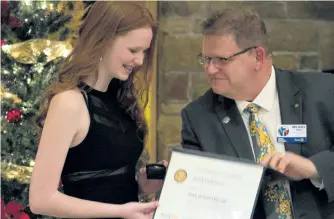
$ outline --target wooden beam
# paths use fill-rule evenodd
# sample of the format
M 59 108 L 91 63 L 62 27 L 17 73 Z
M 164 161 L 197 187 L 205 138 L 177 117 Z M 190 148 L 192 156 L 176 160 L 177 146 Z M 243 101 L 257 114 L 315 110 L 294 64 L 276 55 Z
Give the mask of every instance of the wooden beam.
M 150 156 L 150 158 L 149 162 L 157 162 L 157 54 L 158 50 L 156 45 L 153 66 L 153 74 L 152 81 L 150 87 L 149 99 L 148 108 L 146 114 L 148 117 L 148 123 L 149 131 L 147 143 L 146 147 L 148 152 Z M 154 18 L 154 19 L 158 19 L 157 15 L 158 7 L 158 2 L 155 0 L 147 0 L 146 2 L 146 6 L 151 12 Z

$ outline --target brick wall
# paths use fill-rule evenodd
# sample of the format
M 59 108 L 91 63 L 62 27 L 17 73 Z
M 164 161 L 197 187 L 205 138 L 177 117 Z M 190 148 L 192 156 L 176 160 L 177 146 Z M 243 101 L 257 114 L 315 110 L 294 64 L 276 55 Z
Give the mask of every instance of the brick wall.
M 187 103 L 201 95 L 208 89 L 207 79 L 202 67 L 197 63 L 196 56 L 201 50 L 201 41 L 200 24 L 207 15 L 217 9 L 235 5 L 239 5 L 256 10 L 265 21 L 270 37 L 270 46 L 274 52 L 274 64 L 281 68 L 305 71 L 310 70 L 320 70 L 326 68 L 334 68 L 334 2 L 281 2 L 277 1 L 263 2 L 230 2 L 166 1 L 158 1 L 158 14 L 161 30 L 158 42 L 159 46 L 158 59 L 158 68 L 157 127 L 158 159 L 168 159 L 171 147 L 180 144 L 180 134 L 181 124 L 180 111 Z

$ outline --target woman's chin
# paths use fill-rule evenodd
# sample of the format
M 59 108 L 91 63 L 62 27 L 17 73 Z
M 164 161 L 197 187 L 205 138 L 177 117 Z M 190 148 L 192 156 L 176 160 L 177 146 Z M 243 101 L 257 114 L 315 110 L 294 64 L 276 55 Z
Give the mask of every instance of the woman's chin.
M 117 78 L 118 79 L 122 81 L 126 81 L 129 77 L 129 75 L 127 74 L 119 74 Z

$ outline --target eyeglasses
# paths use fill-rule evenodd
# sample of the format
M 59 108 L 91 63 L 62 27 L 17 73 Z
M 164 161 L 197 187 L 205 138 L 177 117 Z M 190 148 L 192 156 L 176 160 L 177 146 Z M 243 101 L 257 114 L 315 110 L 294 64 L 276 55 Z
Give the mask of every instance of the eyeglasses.
M 234 57 L 242 54 L 247 52 L 248 51 L 252 49 L 257 48 L 257 46 L 253 46 L 242 50 L 242 51 L 236 53 L 230 56 L 226 57 L 212 57 L 204 56 L 201 54 L 200 54 L 197 56 L 198 60 L 201 65 L 209 64 L 211 61 L 214 64 L 221 63 L 225 63 L 230 60 Z

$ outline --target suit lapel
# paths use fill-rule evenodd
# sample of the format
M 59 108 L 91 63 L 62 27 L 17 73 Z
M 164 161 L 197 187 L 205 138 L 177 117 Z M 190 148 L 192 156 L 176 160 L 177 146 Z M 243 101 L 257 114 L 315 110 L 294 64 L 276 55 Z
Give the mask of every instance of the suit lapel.
M 281 119 L 281 124 L 302 124 L 302 96 L 299 89 L 293 81 L 293 77 L 291 73 L 275 69 L 276 75 L 276 82 L 278 93 L 280 107 Z M 285 149 L 296 154 L 301 154 L 301 144 L 297 144 L 285 143 Z
M 214 108 L 217 115 L 220 123 L 224 129 L 228 137 L 238 156 L 238 157 L 251 160 L 255 160 L 253 154 L 249 140 L 248 134 L 243 121 L 236 105 L 234 101 L 230 99 L 219 97 L 220 101 L 217 100 L 218 104 Z

